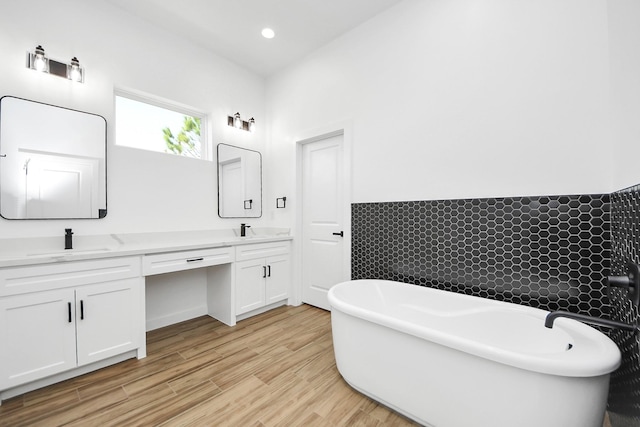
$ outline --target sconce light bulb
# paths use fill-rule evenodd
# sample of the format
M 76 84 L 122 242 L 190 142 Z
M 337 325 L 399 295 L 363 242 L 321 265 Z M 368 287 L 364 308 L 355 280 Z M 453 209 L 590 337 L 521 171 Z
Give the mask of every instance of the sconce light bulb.
M 234 116 L 234 127 L 241 129 L 242 127 L 242 120 L 239 112 L 237 112 Z
M 35 60 L 34 61 L 34 66 L 37 71 L 44 71 L 45 65 L 44 61 L 43 59 L 36 56 Z
M 77 82 L 81 80 L 81 76 L 80 72 L 79 67 L 75 66 L 72 66 L 71 72 L 70 75 L 70 79 Z
M 82 80 L 82 78 L 79 61 L 76 57 L 73 57 L 70 62 L 69 69 L 69 73 L 68 77 L 70 80 L 78 82 Z
M 35 49 L 33 64 L 34 69 L 38 71 L 45 71 L 46 67 L 45 50 L 41 47 L 43 46 L 38 45 Z
M 249 120 L 249 124 L 248 127 L 250 132 L 254 132 L 255 130 L 255 119 L 253 117 Z

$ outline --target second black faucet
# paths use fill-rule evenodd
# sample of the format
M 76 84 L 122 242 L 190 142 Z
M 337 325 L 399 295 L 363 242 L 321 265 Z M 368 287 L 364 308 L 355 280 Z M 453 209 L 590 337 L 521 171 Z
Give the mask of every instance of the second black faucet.
M 71 228 L 66 228 L 65 231 L 65 250 L 69 249 L 73 249 L 73 244 L 72 237 L 73 233 Z

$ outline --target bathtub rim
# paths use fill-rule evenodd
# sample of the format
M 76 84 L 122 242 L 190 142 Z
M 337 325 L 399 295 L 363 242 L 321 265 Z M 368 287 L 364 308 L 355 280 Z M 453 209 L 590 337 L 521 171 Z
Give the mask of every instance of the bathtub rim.
M 544 319 L 549 312 L 544 310 L 522 305 L 494 300 L 401 282 L 378 279 L 360 279 L 342 282 L 332 287 L 327 294 L 331 308 L 361 319 L 446 346 L 457 350 L 500 363 L 506 364 L 514 367 L 544 374 L 573 377 L 589 377 L 609 374 L 617 369 L 621 363 L 621 353 L 616 344 L 603 333 L 585 324 L 572 319 L 565 318 L 557 319 L 554 327 L 563 329 L 574 338 L 572 350 L 561 353 L 541 354 L 532 355 L 519 353 L 511 350 L 499 348 L 463 337 L 456 336 L 431 328 L 414 324 L 408 321 L 384 314 L 376 313 L 343 300 L 336 296 L 340 289 L 353 283 L 381 283 L 385 286 L 399 286 L 416 287 L 427 292 L 446 292 L 458 298 L 473 299 L 480 299 L 489 306 L 508 305 L 509 310 L 522 312 L 540 319 L 540 325 L 544 329 Z M 594 350 L 598 353 L 598 357 L 594 357 Z

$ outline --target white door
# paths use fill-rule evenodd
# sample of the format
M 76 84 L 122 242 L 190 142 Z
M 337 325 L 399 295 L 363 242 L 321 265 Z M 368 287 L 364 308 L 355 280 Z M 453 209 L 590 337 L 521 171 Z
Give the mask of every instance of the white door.
M 245 197 L 241 158 L 235 158 L 227 161 L 221 165 L 221 172 L 220 176 L 221 182 L 220 188 L 222 189 L 220 193 L 222 197 L 219 198 L 220 205 L 219 210 L 220 215 L 228 217 L 241 217 L 245 216 L 243 201 Z
M 77 333 L 77 349 L 79 366 L 95 362 L 139 347 L 137 331 L 140 323 L 139 316 L 137 315 L 139 296 L 141 286 L 139 277 L 80 287 L 76 291 L 76 301 L 75 314 Z
M 344 276 L 345 265 L 344 213 L 345 209 L 343 194 L 344 189 L 343 154 L 343 135 L 337 135 L 302 145 L 302 301 L 321 308 L 330 309 L 326 294 L 332 286 L 349 278 Z
M 236 282 L 235 309 L 236 315 L 242 314 L 265 306 L 265 281 L 267 274 L 267 269 L 264 258 L 256 259 L 235 262 Z
M 76 342 L 75 315 L 73 310 L 74 294 L 73 289 L 63 289 L 53 291 L 41 292 L 9 297 L 0 299 L 0 380 L 0 390 L 5 389 L 71 369 L 76 367 Z
M 25 188 L 26 194 L 26 208 L 25 217 L 30 218 L 98 218 L 98 180 L 97 175 L 99 164 L 97 159 L 44 154 L 40 153 L 22 153 L 25 157 L 24 167 L 26 182 Z
M 290 281 L 290 256 L 288 255 L 281 255 L 268 257 L 266 260 L 267 270 L 267 275 L 265 295 L 265 304 L 267 305 L 281 301 L 288 297 Z

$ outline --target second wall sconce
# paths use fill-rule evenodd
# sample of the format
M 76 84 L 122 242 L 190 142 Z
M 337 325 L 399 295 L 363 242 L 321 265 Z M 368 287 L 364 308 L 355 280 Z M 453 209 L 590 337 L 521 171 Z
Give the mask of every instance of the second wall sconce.
M 228 125 L 239 129 L 251 132 L 255 132 L 255 120 L 253 117 L 246 121 L 242 120 L 239 111 L 232 116 L 228 116 Z
M 33 52 L 27 52 L 27 68 L 46 73 L 81 83 L 84 82 L 84 70 L 80 65 L 79 61 L 76 56 L 72 58 L 69 63 L 65 63 L 48 58 L 45 54 L 44 48 L 40 45 L 38 45 Z

